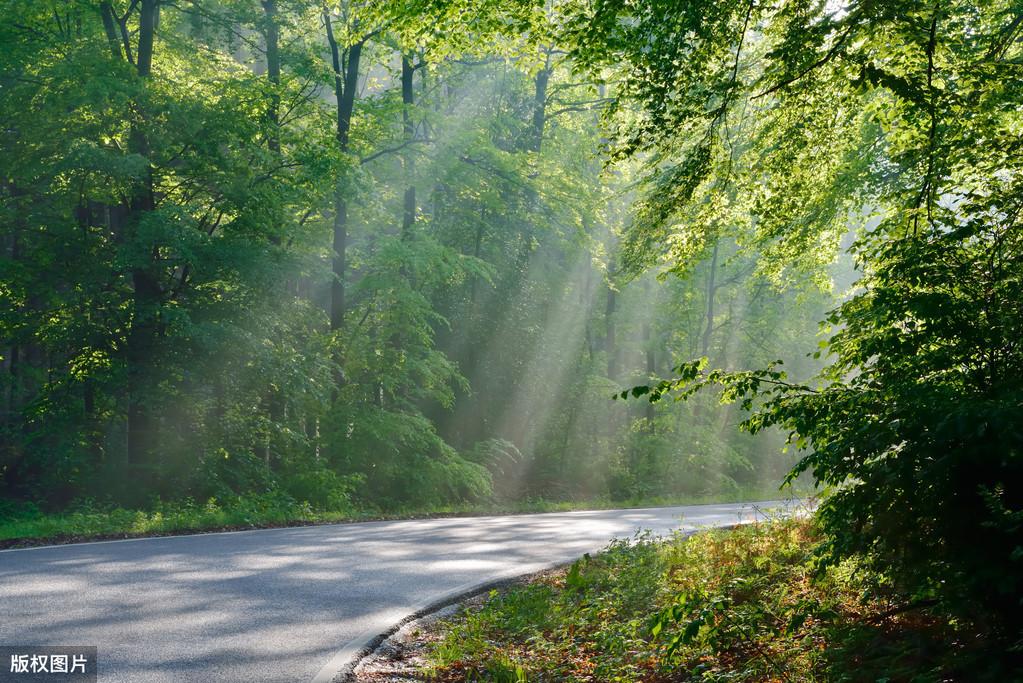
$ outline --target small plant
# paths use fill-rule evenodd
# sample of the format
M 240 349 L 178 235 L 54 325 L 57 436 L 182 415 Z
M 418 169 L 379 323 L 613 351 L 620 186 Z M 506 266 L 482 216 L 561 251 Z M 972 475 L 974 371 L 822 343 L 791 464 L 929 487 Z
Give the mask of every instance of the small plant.
M 843 681 L 934 681 L 969 680 L 1007 680 L 1005 658 L 987 656 L 980 641 L 965 645 L 972 625 L 955 622 L 930 603 L 920 605 L 894 592 L 884 578 L 854 560 L 822 570 L 816 556 L 820 538 L 811 521 L 799 518 L 674 538 L 662 543 L 645 536 L 611 543 L 600 555 L 583 557 L 558 575 L 503 592 L 492 592 L 484 605 L 455 619 L 432 649 L 429 673 L 437 681 L 517 680 L 518 666 L 527 680 L 680 682 Z

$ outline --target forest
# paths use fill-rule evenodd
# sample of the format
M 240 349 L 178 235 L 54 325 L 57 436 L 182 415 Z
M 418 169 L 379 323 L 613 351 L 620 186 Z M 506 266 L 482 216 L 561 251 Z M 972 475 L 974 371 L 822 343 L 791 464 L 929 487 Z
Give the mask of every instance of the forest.
M 1023 643 L 1023 421 L 1023 3 L 1004 0 L 4 0 L 0 32 L 0 517 L 252 500 L 316 511 L 432 509 L 464 504 L 771 498 L 782 484 L 816 489 L 822 564 L 860 556 L 907 595 L 976 616 L 1013 652 Z
M 809 376 L 818 323 L 855 276 L 832 263 L 845 229 L 840 220 L 800 255 L 764 267 L 766 248 L 747 227 L 696 244 L 692 268 L 661 259 L 630 232 L 651 152 L 629 159 L 609 124 L 629 77 L 620 66 L 590 65 L 565 21 L 572 8 L 531 3 L 324 3 L 280 2 L 10 3 L 3 24 L 3 100 L 2 398 L 0 468 L 4 498 L 58 511 L 85 499 L 136 507 L 162 500 L 220 498 L 270 492 L 322 508 L 428 506 L 487 500 L 571 500 L 724 495 L 773 490 L 794 460 L 780 455 L 781 438 L 760 442 L 736 434 L 736 413 L 704 405 L 634 406 L 610 401 L 616 391 L 666 375 L 678 360 L 706 356 L 716 364 L 759 367 L 781 355 Z

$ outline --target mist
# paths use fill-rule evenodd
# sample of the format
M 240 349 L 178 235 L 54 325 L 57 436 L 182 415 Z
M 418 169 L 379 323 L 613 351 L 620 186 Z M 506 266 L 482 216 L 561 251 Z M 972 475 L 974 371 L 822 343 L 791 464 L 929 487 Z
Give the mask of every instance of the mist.
M 685 268 L 636 245 L 651 177 L 646 166 L 613 153 L 622 83 L 584 72 L 558 44 L 492 33 L 465 42 L 437 33 L 413 43 L 347 8 L 332 13 L 299 3 L 257 11 L 223 5 L 197 17 L 167 7 L 161 12 L 152 69 L 131 87 L 142 121 L 103 107 L 104 94 L 79 104 L 94 115 L 68 122 L 65 145 L 94 151 L 51 167 L 57 183 L 43 186 L 7 167 L 4 297 L 11 306 L 3 322 L 2 483 L 11 504 L 62 510 L 84 505 L 144 507 L 177 501 L 232 501 L 252 496 L 319 511 L 427 509 L 445 506 L 742 499 L 773 494 L 797 456 L 779 433 L 752 438 L 737 429 L 743 413 L 708 393 L 685 403 L 611 400 L 620 391 L 669 377 L 679 363 L 705 356 L 709 367 L 745 370 L 782 358 L 793 375 L 807 382 L 819 370 L 817 322 L 838 302 L 854 276 L 833 243 L 781 279 L 761 270 L 761 244 L 748 238 L 741 218 L 703 235 Z M 102 24 L 88 24 L 97 73 L 117 67 L 117 58 L 102 51 Z M 684 233 L 688 218 L 665 216 L 659 229 L 668 243 Z M 12 123 L 20 139 L 31 137 L 37 123 L 20 115 Z M 59 61 L 38 67 L 56 84 L 63 67 Z

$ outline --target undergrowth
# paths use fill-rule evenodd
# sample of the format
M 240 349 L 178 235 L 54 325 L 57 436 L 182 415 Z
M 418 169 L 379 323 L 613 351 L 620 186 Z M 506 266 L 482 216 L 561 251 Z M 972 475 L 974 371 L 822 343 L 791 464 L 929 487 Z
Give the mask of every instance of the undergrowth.
M 944 616 L 940 606 L 903 600 L 884 578 L 851 561 L 823 568 L 814 552 L 819 539 L 811 519 L 790 519 L 657 541 L 642 535 L 627 542 L 613 542 L 600 556 L 586 556 L 565 571 L 504 592 L 492 592 L 483 606 L 458 616 L 432 648 L 426 678 L 437 681 L 487 681 L 518 683 L 525 681 L 762 682 L 848 681 L 852 682 L 1017 681 L 1004 653 L 991 651 L 978 626 Z

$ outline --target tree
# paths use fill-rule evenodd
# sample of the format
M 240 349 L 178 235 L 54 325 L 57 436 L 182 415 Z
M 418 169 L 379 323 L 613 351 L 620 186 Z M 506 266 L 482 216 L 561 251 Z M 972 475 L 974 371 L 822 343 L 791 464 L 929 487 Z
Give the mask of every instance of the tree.
M 601 113 L 629 83 L 584 71 L 562 29 L 575 21 L 571 3 L 440 0 L 356 3 L 291 0 L 177 2 L 47 0 L 12 3 L 0 26 L 0 119 L 0 480 L 4 498 L 57 511 L 92 502 L 144 507 L 159 499 L 266 497 L 287 506 L 425 507 L 497 496 L 573 498 L 736 491 L 756 485 L 751 444 L 724 432 L 722 413 L 706 409 L 698 420 L 686 406 L 631 409 L 606 400 L 622 381 L 646 381 L 671 354 L 700 342 L 723 357 L 754 353 L 732 339 L 743 326 L 759 326 L 770 340 L 813 336 L 799 326 L 821 306 L 821 299 L 764 289 L 769 274 L 748 267 L 765 242 L 745 238 L 753 229 L 720 230 L 720 267 L 696 275 L 715 273 L 713 307 L 681 277 L 658 294 L 653 273 L 668 264 L 644 251 L 631 228 L 638 160 L 620 159 L 612 168 Z M 696 429 L 707 435 L 706 458 L 674 437 Z
M 833 560 L 862 552 L 911 593 L 938 595 L 952 608 L 976 616 L 982 610 L 1008 640 L 1019 639 L 1020 490 L 1018 433 L 1005 416 L 1019 412 L 1017 338 L 1019 161 L 1012 129 L 1018 95 L 1020 8 L 1004 2 L 908 2 L 885 3 L 683 3 L 636 8 L 627 3 L 580 4 L 573 30 L 580 58 L 601 69 L 618 57 L 631 78 L 618 109 L 620 155 L 646 149 L 659 155 L 634 244 L 639 255 L 667 247 L 682 268 L 721 224 L 763 249 L 762 271 L 778 280 L 825 245 L 834 245 L 847 220 L 862 227 L 854 252 L 862 264 L 861 291 L 829 315 L 831 364 L 815 383 L 789 381 L 776 365 L 749 372 L 703 371 L 700 364 L 683 363 L 677 378 L 654 387 L 653 398 L 715 384 L 755 413 L 745 424 L 752 431 L 779 424 L 806 453 L 795 471 L 811 470 L 818 481 L 836 489 L 820 510 Z

